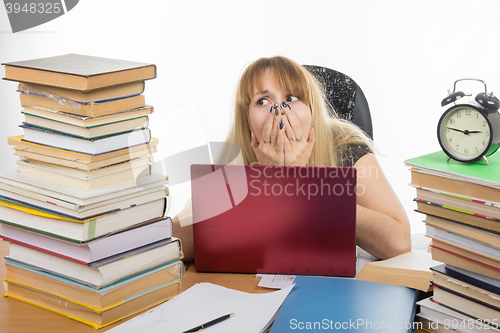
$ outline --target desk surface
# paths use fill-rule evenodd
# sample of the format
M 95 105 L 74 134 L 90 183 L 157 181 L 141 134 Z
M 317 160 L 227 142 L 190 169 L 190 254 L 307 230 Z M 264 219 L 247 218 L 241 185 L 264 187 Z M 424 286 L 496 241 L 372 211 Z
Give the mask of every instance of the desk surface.
M 96 332 L 92 327 L 22 302 L 5 297 L 0 297 L 0 332 L 7 332 L 11 333 L 24 332 L 32 332 L 42 333 L 44 332 L 59 333 L 73 332 L 71 333 L 90 332 Z M 273 290 L 256 286 L 259 281 L 254 274 L 235 274 L 213 273 L 202 273 L 196 272 L 192 264 L 188 269 L 185 276 L 182 280 L 182 290 L 185 290 L 197 283 L 202 282 L 208 282 L 229 288 L 252 293 L 260 293 L 269 292 Z M 8 254 L 8 242 L 0 240 L 0 257 L 2 258 Z M 103 332 L 124 322 L 126 319 L 117 323 L 101 329 L 97 332 Z M 4 264 L 0 264 L 0 279 L 4 278 L 6 273 Z M 2 283 L 0 286 L 0 292 L 2 295 L 6 292 Z

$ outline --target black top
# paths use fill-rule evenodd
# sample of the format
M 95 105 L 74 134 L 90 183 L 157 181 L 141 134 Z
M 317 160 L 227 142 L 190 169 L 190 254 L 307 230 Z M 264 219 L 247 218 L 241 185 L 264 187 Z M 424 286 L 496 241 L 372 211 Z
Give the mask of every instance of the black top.
M 345 147 L 338 148 L 339 152 L 342 151 L 340 154 L 338 166 L 343 167 L 352 167 L 360 158 L 369 153 L 372 153 L 372 151 L 367 145 L 363 144 L 346 144 Z

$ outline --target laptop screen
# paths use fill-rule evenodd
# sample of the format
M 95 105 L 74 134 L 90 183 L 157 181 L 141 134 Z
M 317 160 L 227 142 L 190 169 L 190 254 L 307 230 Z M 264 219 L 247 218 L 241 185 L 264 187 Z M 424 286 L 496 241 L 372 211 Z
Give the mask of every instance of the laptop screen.
M 356 207 L 356 169 L 335 167 L 287 167 L 283 166 L 191 165 L 195 267 L 199 271 L 293 274 L 343 276 L 354 276 L 356 255 L 355 225 Z

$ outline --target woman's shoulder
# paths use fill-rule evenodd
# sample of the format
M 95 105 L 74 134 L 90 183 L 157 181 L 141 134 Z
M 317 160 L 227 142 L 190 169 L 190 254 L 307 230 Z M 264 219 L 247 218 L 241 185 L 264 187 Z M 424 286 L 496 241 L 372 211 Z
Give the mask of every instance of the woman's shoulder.
M 351 167 L 362 157 L 369 153 L 373 153 L 372 149 L 366 144 L 362 143 L 346 143 L 338 147 L 338 160 L 339 158 L 338 165 L 341 167 Z

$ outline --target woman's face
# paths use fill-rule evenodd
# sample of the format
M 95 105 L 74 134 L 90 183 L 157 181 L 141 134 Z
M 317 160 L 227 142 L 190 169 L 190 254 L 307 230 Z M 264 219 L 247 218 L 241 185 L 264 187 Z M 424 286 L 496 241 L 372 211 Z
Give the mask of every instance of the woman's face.
M 253 93 L 249 107 L 249 116 L 250 128 L 256 136 L 258 141 L 262 143 L 262 132 L 264 124 L 270 113 L 270 109 L 273 104 L 277 102 L 280 104 L 284 101 L 288 104 L 297 117 L 302 127 L 302 131 L 305 135 L 307 137 L 312 124 L 312 117 L 310 108 L 302 101 L 288 92 L 283 90 L 279 82 L 275 81 L 274 76 L 271 69 L 267 68 L 262 74 L 260 78 L 262 88 L 261 92 L 254 84 Z

